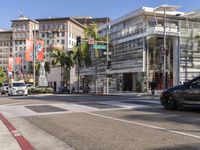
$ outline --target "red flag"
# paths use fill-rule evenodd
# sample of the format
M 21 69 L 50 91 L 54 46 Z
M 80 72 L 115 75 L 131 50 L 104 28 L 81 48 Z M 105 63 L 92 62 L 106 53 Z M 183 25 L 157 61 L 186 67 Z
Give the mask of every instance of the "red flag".
M 26 42 L 26 48 L 25 57 L 26 61 L 33 61 L 33 40 L 31 40 L 27 39 Z
M 20 57 L 16 57 L 15 62 L 17 65 L 21 64 L 22 63 L 22 59 Z
M 39 61 L 44 61 L 44 40 L 36 40 L 36 41 L 35 45 L 36 43 L 35 48 L 36 56 Z
M 13 57 L 9 57 L 9 61 L 8 64 L 9 62 L 8 67 L 8 72 L 12 72 L 13 70 Z

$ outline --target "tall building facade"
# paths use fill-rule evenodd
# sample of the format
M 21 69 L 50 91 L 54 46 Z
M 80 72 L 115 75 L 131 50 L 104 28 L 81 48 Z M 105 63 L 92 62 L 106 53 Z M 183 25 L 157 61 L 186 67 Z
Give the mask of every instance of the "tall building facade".
M 8 58 L 11 53 L 14 59 L 14 63 L 17 57 L 20 57 L 22 61 L 20 65 L 23 71 L 23 73 L 29 75 L 27 76 L 33 78 L 33 62 L 27 62 L 25 59 L 26 39 L 41 39 L 45 40 L 45 61 L 51 61 L 49 48 L 53 45 L 59 47 L 67 53 L 73 50 L 73 49 L 76 44 L 76 39 L 78 35 L 84 38 L 84 28 L 88 25 L 95 22 L 99 25 L 104 24 L 109 19 L 105 18 L 79 17 L 50 18 L 38 19 L 33 20 L 26 17 L 22 15 L 17 19 L 12 21 L 12 30 L 0 30 L 0 67 L 2 67 L 6 70 L 8 66 Z M 53 87 L 55 91 L 59 91 L 57 89 L 63 86 L 67 86 L 62 81 L 64 74 L 59 64 L 55 66 L 55 67 L 51 66 L 51 73 L 47 74 L 48 82 L 49 86 Z M 77 73 L 77 67 L 72 68 L 68 77 L 70 81 L 69 85 L 77 87 L 77 82 L 78 78 Z M 19 71 L 19 68 L 14 65 L 13 68 L 15 72 Z
M 8 59 L 9 57 L 12 53 L 12 32 L 13 34 L 12 30 L 0 30 L 0 68 L 2 68 L 5 72 L 7 71 L 8 63 Z
M 29 19 L 22 15 L 16 20 L 12 20 L 12 34 L 13 40 L 12 38 L 13 52 L 13 58 L 20 57 L 22 61 L 21 63 L 21 67 L 22 67 L 24 73 L 33 73 L 33 67 L 32 62 L 27 62 L 25 59 L 26 43 L 26 39 L 33 39 L 35 35 L 33 35 L 37 32 L 33 32 L 37 30 L 38 30 L 39 26 L 38 22 L 34 20 Z M 14 66 L 14 71 L 17 71 L 18 68 L 15 68 Z
M 110 22 L 99 27 L 98 31 L 101 36 L 109 35 L 109 41 L 110 45 L 109 50 L 111 52 L 110 59 L 112 63 L 112 69 L 107 70 L 107 64 L 104 57 L 96 67 L 92 67 L 90 72 L 96 72 L 96 74 L 89 74 L 85 72 L 82 72 L 82 76 L 93 76 L 91 83 L 93 85 L 97 81 L 101 87 L 105 87 L 106 75 L 110 77 L 109 81 L 110 89 L 117 91 L 123 90 L 124 91 L 146 91 L 149 87 L 149 82 L 154 80 L 157 85 L 157 89 L 163 89 L 164 55 L 166 55 L 166 77 L 165 79 L 168 87 L 179 84 L 179 80 L 183 82 L 191 79 L 196 76 L 200 75 L 200 71 L 199 62 L 200 58 L 199 51 L 199 44 L 195 37 L 200 34 L 199 26 L 200 26 L 198 15 L 189 16 L 184 12 L 173 11 L 169 12 L 166 11 L 166 18 L 164 16 L 164 12 L 155 11 L 155 8 L 143 7 L 135 11 L 129 13 Z M 164 51 L 164 30 L 166 37 L 166 48 Z M 166 22 L 164 25 L 164 20 L 165 18 Z
M 57 45 L 62 50 L 66 53 L 67 53 L 73 50 L 73 49 L 76 44 L 76 37 L 79 36 L 84 37 L 84 26 L 75 20 L 69 17 L 64 17 L 66 18 L 52 18 L 40 19 L 36 19 L 39 23 L 39 29 L 40 37 L 45 40 L 46 45 L 45 49 L 46 49 L 45 57 L 45 61 L 51 61 L 50 54 L 51 53 L 48 49 L 50 45 Z M 52 86 L 54 89 L 54 91 L 58 91 L 61 88 L 68 86 L 69 89 L 70 87 L 71 86 L 77 86 L 77 75 L 76 68 L 72 68 L 68 76 L 69 80 L 69 83 L 65 83 L 63 80 L 65 72 L 62 67 L 58 63 L 55 67 L 51 66 L 51 70 L 49 74 L 47 74 L 47 78 L 49 86 Z

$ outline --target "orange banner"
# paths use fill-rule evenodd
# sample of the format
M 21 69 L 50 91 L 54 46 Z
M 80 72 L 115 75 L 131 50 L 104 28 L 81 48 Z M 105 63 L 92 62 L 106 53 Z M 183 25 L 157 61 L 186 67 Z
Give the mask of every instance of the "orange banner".
M 27 39 L 26 42 L 26 46 L 25 59 L 27 61 L 33 61 L 33 40 L 31 40 Z
M 37 60 L 42 61 L 44 61 L 44 40 L 36 40 L 35 44 L 35 48 L 36 56 Z
M 13 57 L 9 57 L 8 66 L 8 72 L 12 72 L 13 70 Z
M 22 63 L 22 59 L 20 57 L 16 57 L 15 59 L 15 63 L 18 65 Z

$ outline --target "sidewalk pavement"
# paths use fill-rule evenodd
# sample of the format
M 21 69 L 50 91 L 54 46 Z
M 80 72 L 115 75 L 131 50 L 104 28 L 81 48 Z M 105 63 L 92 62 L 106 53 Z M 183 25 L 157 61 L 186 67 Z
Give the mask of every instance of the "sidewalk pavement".
M 152 96 L 159 97 L 162 91 L 160 90 L 156 90 L 154 95 L 153 96 L 151 92 L 139 92 L 141 93 L 137 92 L 133 92 L 127 91 L 129 92 L 121 91 L 115 91 L 117 92 L 110 91 L 109 94 L 97 93 L 97 94 L 94 92 L 87 93 L 85 94 L 91 95 L 106 96 Z M 85 93 L 81 93 L 79 94 L 83 94 Z
M 7 128 L 1 120 L 0 121 L 0 149 L 3 150 L 21 150 L 20 146 L 19 145 L 15 139 Z
M 0 147 L 1 145 L 0 150 L 35 150 L 34 148 L 25 137 L 18 132 L 18 131 L 9 121 L 1 112 L 0 114 Z
M 97 93 L 97 95 L 94 91 L 87 93 L 80 93 L 82 92 L 78 93 L 62 93 L 64 92 L 60 93 L 53 93 L 56 94 L 67 94 L 80 95 L 84 95 L 99 96 L 136 96 L 134 97 L 139 96 L 152 96 L 159 97 L 162 91 L 160 90 L 156 90 L 154 95 L 151 94 L 151 92 L 139 92 L 141 93 L 137 92 L 133 92 L 127 91 L 129 92 L 121 91 L 115 91 L 117 92 L 110 91 L 109 94 Z

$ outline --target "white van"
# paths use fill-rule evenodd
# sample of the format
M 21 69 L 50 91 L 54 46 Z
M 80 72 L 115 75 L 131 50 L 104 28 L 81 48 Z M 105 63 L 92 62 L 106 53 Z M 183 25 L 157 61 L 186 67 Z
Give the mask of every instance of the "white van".
M 28 90 L 26 84 L 23 82 L 17 81 L 13 81 L 13 82 L 9 84 L 8 92 L 8 96 L 22 95 L 27 96 L 28 94 Z

